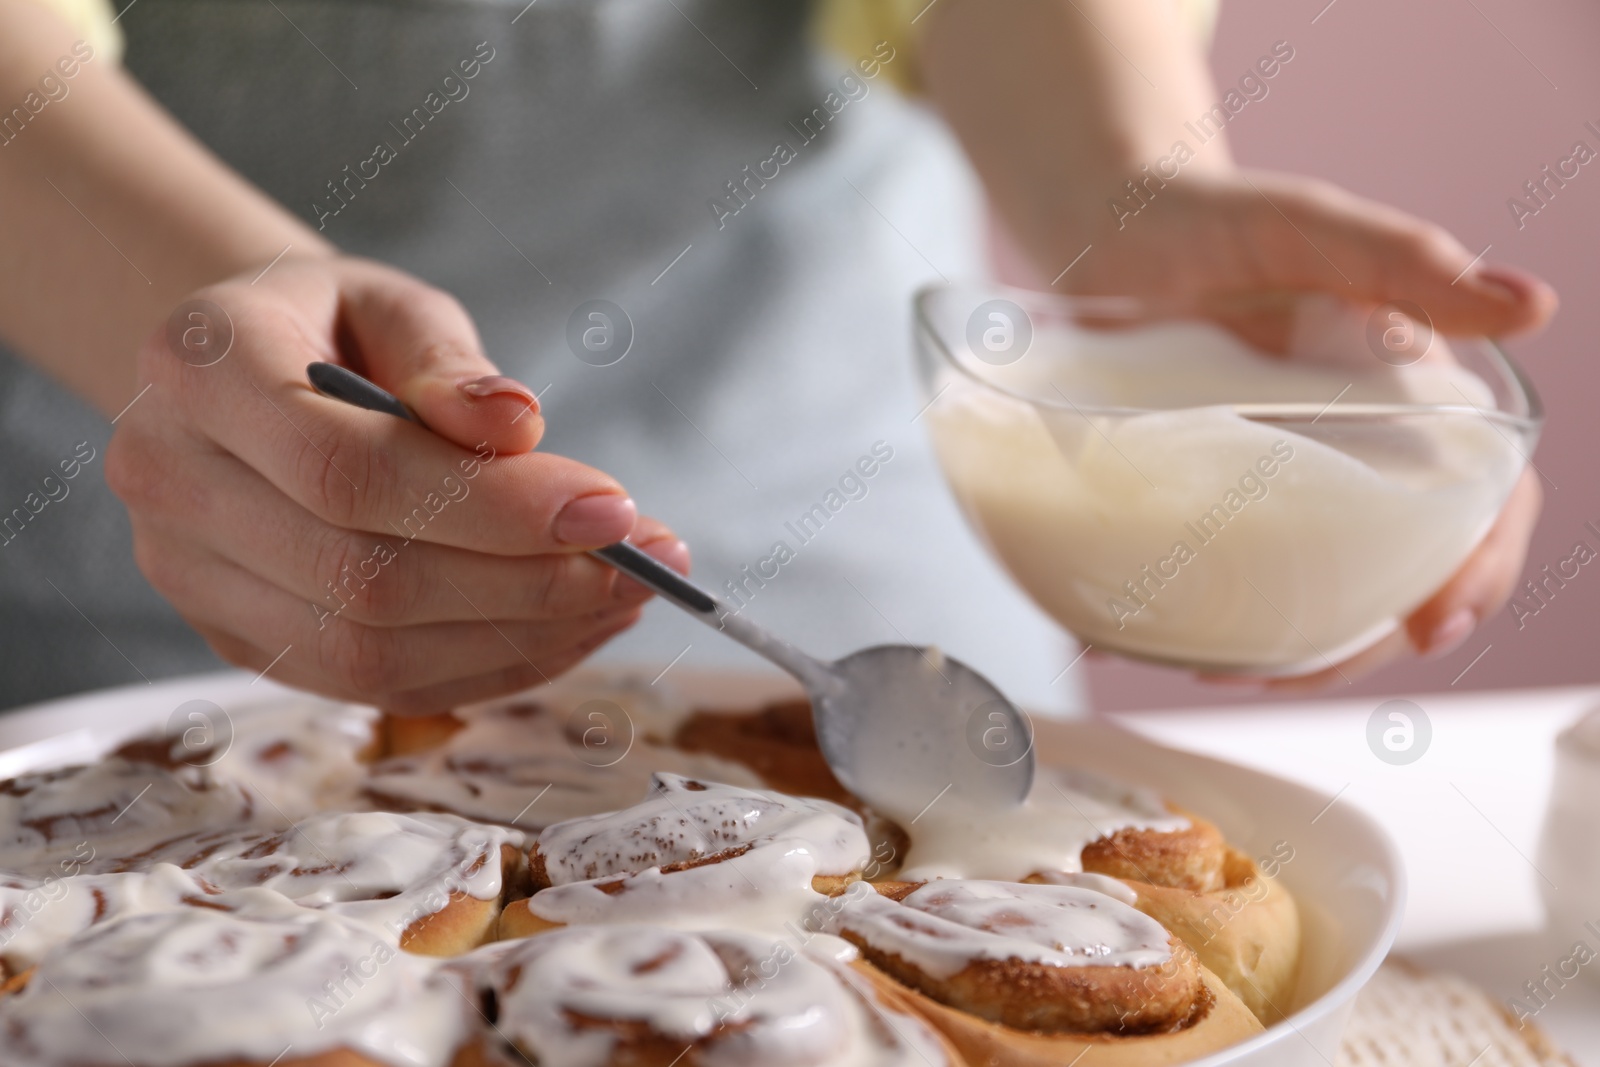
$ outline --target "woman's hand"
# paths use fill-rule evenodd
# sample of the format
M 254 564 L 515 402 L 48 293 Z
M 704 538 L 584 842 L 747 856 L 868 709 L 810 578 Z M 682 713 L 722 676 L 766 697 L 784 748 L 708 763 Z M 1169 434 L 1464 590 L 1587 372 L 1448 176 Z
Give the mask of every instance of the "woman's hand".
M 555 677 L 636 620 L 648 592 L 582 553 L 628 536 L 662 562 L 686 572 L 688 549 L 660 524 L 639 517 L 624 489 L 606 474 L 561 457 L 533 452 L 544 429 L 536 399 L 523 385 L 498 376 L 456 300 L 400 272 L 365 261 L 320 257 L 282 260 L 252 283 L 253 273 L 197 291 L 140 350 L 140 395 L 119 421 L 107 455 L 107 480 L 131 512 L 137 562 L 151 582 L 227 661 L 326 694 L 420 714 L 509 692 Z M 325 399 L 307 385 L 304 367 L 317 359 L 343 363 L 401 397 L 429 428 Z

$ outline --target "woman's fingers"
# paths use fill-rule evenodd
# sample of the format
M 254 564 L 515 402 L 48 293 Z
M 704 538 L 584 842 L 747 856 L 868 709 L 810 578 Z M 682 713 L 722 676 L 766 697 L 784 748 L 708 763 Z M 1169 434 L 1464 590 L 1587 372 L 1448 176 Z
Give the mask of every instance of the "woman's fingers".
M 609 628 L 604 628 L 567 649 L 547 656 L 535 667 L 529 664 L 515 664 L 502 670 L 389 695 L 384 702 L 384 710 L 407 715 L 425 715 L 543 684 L 554 679 L 577 665 L 612 638 L 633 624 L 631 617 L 619 621 Z
M 1446 333 L 1500 335 L 1524 332 L 1542 326 L 1556 310 L 1555 292 L 1532 276 L 1509 268 L 1486 265 L 1442 228 L 1376 202 L 1357 197 L 1334 186 L 1295 177 L 1255 173 L 1234 195 L 1242 200 L 1247 224 L 1237 229 L 1238 239 L 1255 244 L 1254 277 L 1247 279 L 1247 287 L 1325 291 L 1362 305 L 1408 299 L 1423 308 L 1437 330 Z
M 1493 526 L 1448 583 L 1407 619 L 1405 629 L 1418 652 L 1442 657 L 1466 640 L 1476 627 L 1506 603 L 1516 586 L 1542 503 L 1542 490 L 1536 473 L 1531 467 L 1525 470 Z
M 368 625 L 391 626 L 481 619 L 547 621 L 595 613 L 617 604 L 643 602 L 649 595 L 633 583 L 622 586 L 614 569 L 585 555 L 568 553 L 513 557 L 497 556 L 410 539 L 400 534 L 370 534 L 333 527 L 300 508 L 259 475 L 230 455 L 199 454 L 165 472 L 166 493 L 141 516 L 148 529 L 162 533 L 170 545 L 191 544 L 216 554 L 306 602 L 310 610 L 329 613 Z M 681 544 L 661 523 L 641 518 L 633 530 L 632 541 L 670 567 L 683 563 Z
M 359 361 L 356 369 L 409 404 L 431 431 L 469 450 L 484 442 L 500 454 L 530 452 L 542 437 L 543 427 L 535 394 L 523 384 L 501 375 L 485 354 L 471 319 L 456 299 L 408 276 L 376 264 L 366 264 L 371 270 L 354 272 L 340 308 L 340 333 L 348 339 L 346 357 Z
M 305 381 L 303 369 L 313 350 L 300 339 L 301 330 L 282 316 L 262 312 L 251 319 L 251 330 L 236 325 L 232 353 L 216 366 L 197 367 L 184 364 L 152 343 L 142 357 L 178 426 L 238 457 L 295 503 L 332 526 L 510 555 L 578 551 L 620 540 L 632 530 L 637 511 L 621 485 L 604 473 L 563 457 L 540 453 L 502 454 L 487 445 L 471 452 L 417 425 L 384 414 L 358 409 L 316 394 Z M 150 417 L 160 402 L 134 408 L 139 417 L 124 429 L 111 475 L 128 474 L 128 488 L 136 489 L 140 476 L 129 468 L 141 464 L 157 475 L 171 462 L 174 427 Z
M 1404 628 L 1398 628 L 1372 646 L 1338 665 L 1331 665 L 1307 675 L 1265 680 L 1259 686 L 1265 691 L 1286 694 L 1310 693 L 1353 682 L 1389 664 L 1414 654 Z
M 367 702 L 386 703 L 393 694 L 430 688 L 523 666 L 536 672 L 567 661 L 567 657 L 633 623 L 638 618 L 638 604 L 618 604 L 589 616 L 542 623 L 504 620 L 375 627 L 316 612 L 304 602 L 223 559 L 176 551 L 146 530 L 137 531 L 135 545 L 140 565 L 184 617 L 199 627 L 235 636 L 239 644 L 217 650 L 245 666 L 257 666 L 255 658 L 283 656 L 273 676 Z

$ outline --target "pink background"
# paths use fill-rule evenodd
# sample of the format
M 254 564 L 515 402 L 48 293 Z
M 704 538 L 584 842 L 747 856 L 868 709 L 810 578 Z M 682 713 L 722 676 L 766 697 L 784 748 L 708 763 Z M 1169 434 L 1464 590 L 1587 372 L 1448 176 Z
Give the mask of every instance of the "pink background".
M 1232 83 L 1278 40 L 1289 40 L 1297 53 L 1263 100 L 1249 104 L 1229 127 L 1235 154 L 1243 165 L 1313 174 L 1448 226 L 1473 252 L 1494 245 L 1485 260 L 1512 263 L 1540 274 L 1560 291 L 1564 307 L 1546 332 L 1507 345 L 1533 376 L 1548 410 L 1548 426 L 1534 460 L 1547 477 L 1545 506 L 1523 579 L 1569 555 L 1580 537 L 1599 550 L 1600 540 L 1582 526 L 1600 520 L 1595 472 L 1600 463 L 1600 415 L 1593 407 L 1600 376 L 1590 349 L 1600 330 L 1600 303 L 1592 287 L 1600 227 L 1600 159 L 1587 166 L 1519 231 L 1505 202 L 1582 140 L 1600 152 L 1600 139 L 1583 127 L 1586 120 L 1600 125 L 1600 66 L 1593 57 L 1600 38 L 1600 7 L 1591 0 L 1337 0 L 1324 11 L 1325 0 L 1225 0 L 1212 63 L 1219 86 Z M 1490 645 L 1454 688 L 1498 688 L 1600 681 L 1600 560 L 1583 570 L 1521 629 L 1507 608 L 1490 619 L 1458 650 L 1440 659 L 1394 666 L 1352 686 L 1338 683 L 1329 696 L 1444 690 Z M 1252 699 L 1249 690 L 1198 684 L 1181 673 L 1112 660 L 1088 662 L 1094 704 L 1103 709 L 1233 703 Z

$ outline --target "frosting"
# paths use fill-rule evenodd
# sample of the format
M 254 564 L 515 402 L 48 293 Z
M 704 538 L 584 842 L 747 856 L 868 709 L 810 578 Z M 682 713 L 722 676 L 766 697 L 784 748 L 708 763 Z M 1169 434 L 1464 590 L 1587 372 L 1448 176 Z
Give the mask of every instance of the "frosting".
M 367 772 L 361 756 L 371 746 L 378 713 L 372 708 L 300 697 L 290 702 L 280 701 L 230 713 L 231 736 L 225 750 L 211 763 L 209 754 L 174 750 L 215 777 L 230 781 L 260 797 L 265 807 L 284 822 L 323 810 L 350 806 Z
M 795 952 L 789 945 L 753 935 L 724 931 L 693 934 L 646 925 L 573 928 L 482 951 L 468 962 L 497 996 L 499 1032 L 536 1061 L 573 1067 L 604 1067 L 633 1023 L 697 1053 L 693 1062 L 709 1067 L 760 1064 L 776 1067 L 869 1067 L 944 1063 L 939 1044 L 918 1022 L 899 1014 L 887 1025 L 861 987 L 845 979 L 838 963 Z
M 617 721 L 605 732 L 606 744 L 587 747 L 584 738 L 594 727 L 584 725 L 581 705 L 564 717 L 555 705 L 496 704 L 462 713 L 466 725 L 438 747 L 425 753 L 382 760 L 372 768 L 367 790 L 382 803 L 449 811 L 476 819 L 538 829 L 573 818 L 618 810 L 646 794 L 656 770 L 759 788 L 760 779 L 740 765 L 711 756 L 685 753 L 650 741 L 619 704 L 611 703 L 596 713 Z
M 158 864 L 145 871 L 31 879 L 8 879 L 8 884 L 0 886 L 0 960 L 10 973 L 17 973 L 37 963 L 58 946 L 96 924 L 131 915 L 173 910 L 188 904 L 212 905 L 217 889 L 191 873 L 169 864 Z
M 251 831 L 211 834 L 171 842 L 158 849 L 157 857 L 177 863 L 223 891 L 259 886 L 273 889 L 302 905 L 326 909 L 386 930 L 396 938 L 413 923 L 443 908 L 453 892 L 483 900 L 498 899 L 502 892 L 501 845 L 521 845 L 520 831 L 481 825 L 451 815 L 434 813 L 402 814 L 371 812 L 327 814 L 304 819 L 291 830 L 277 832 Z
M 1059 967 L 1108 966 L 1152 967 L 1170 960 L 1169 934 L 1158 922 L 1112 897 L 1082 886 L 1030 885 L 975 880 L 927 883 L 897 903 L 876 894 L 854 894 L 830 920 L 830 932 L 854 935 L 877 950 L 901 957 L 925 973 L 940 978 L 950 978 L 977 960 L 1016 960 Z
M 1042 884 L 1082 888 L 1109 896 L 1129 906 L 1136 906 L 1139 895 L 1127 884 L 1107 875 L 1088 872 L 1075 872 L 1046 871 L 1033 874 L 1032 879 Z
M 142 1067 L 174 1067 L 239 1060 L 264 1064 L 288 1053 L 298 1058 L 345 1048 L 394 1067 L 444 1067 L 465 1038 L 467 1004 L 432 962 L 402 953 L 368 927 L 296 906 L 279 896 L 258 893 L 256 914 L 246 915 L 199 908 L 132 916 L 98 925 L 74 941 L 70 951 L 51 954 L 40 965 L 22 992 L 0 998 L 0 1032 L 6 1035 L 6 1062 L 13 1067 L 59 1067 L 63 1064 L 134 1063 Z
M 910 809 L 890 812 L 908 832 L 912 842 L 899 878 L 913 882 L 940 878 L 978 878 L 1020 881 L 1040 871 L 1081 872 L 1081 852 L 1086 845 L 1126 828 L 1171 832 L 1188 828 L 1190 821 L 1167 811 L 1158 794 L 1083 772 L 1040 767 L 1026 803 L 1011 809 L 978 811 L 960 804 L 935 802 L 920 812 Z
M 252 898 L 234 891 L 260 888 L 273 891 L 298 904 L 339 914 L 380 931 L 397 945 L 405 930 L 444 908 L 456 892 L 482 900 L 498 899 L 502 891 L 501 845 L 521 843 L 522 835 L 514 830 L 484 826 L 444 814 L 337 813 L 310 818 L 286 832 L 246 829 L 210 832 L 169 841 L 135 857 L 119 856 L 109 863 L 91 858 L 60 877 L 15 880 L 0 889 L 0 958 L 15 971 L 37 962 L 47 951 L 95 924 L 122 916 L 198 906 L 236 911 Z
M 541 832 L 537 848 L 550 887 L 536 894 L 528 904 L 533 913 L 553 922 L 687 921 L 703 926 L 710 915 L 721 925 L 751 926 L 775 932 L 800 917 L 822 898 L 811 886 L 818 875 L 846 876 L 859 871 L 871 860 L 871 848 L 859 817 L 836 804 L 659 773 L 647 800 L 618 812 L 560 823 Z
M 944 471 L 983 540 L 1036 603 L 1069 630 L 1092 645 L 1188 665 L 1292 673 L 1337 662 L 1375 641 L 1446 581 L 1490 525 L 1524 467 L 1533 443 L 1522 430 L 1494 425 L 1494 395 L 1485 381 L 1453 362 L 1439 336 L 1428 360 L 1400 368 L 1375 360 L 1358 327 L 1338 340 L 1344 360 L 1270 359 L 1213 324 L 1169 323 L 1136 329 L 1064 329 L 1042 325 L 1025 357 L 1002 367 L 963 359 L 966 368 L 1009 393 L 951 374 L 926 414 Z M 1351 424 L 1340 416 L 1371 404 L 1447 404 L 1453 411 Z M 1289 419 L 1252 419 L 1252 402 L 1300 413 Z
M 166 769 L 146 763 L 114 757 L 92 765 L 21 776 L 0 783 L 0 869 L 22 874 L 49 875 L 74 857 L 101 849 L 114 841 L 119 849 L 129 843 L 169 835 L 177 828 L 234 825 L 252 822 L 257 810 L 250 792 L 230 782 L 213 782 L 191 786 Z

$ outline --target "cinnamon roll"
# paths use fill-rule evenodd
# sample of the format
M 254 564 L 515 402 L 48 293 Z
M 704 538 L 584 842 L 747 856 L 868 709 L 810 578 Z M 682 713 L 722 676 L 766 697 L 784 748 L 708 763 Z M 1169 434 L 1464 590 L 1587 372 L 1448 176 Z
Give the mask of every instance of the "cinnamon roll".
M 1084 771 L 1041 770 L 1040 780 L 1026 805 L 997 822 L 986 815 L 979 826 L 970 811 L 943 809 L 935 798 L 907 798 L 916 806 L 899 813 L 901 827 L 915 825 L 917 833 L 873 830 L 874 841 L 888 841 L 905 860 L 907 881 L 949 877 L 1022 879 L 1035 870 L 1052 869 L 1093 871 L 1152 884 L 1208 892 L 1223 888 L 1226 843 L 1215 826 L 1167 803 L 1151 791 L 1123 785 Z M 676 746 L 740 763 L 757 773 L 769 787 L 789 793 L 826 798 L 859 810 L 870 823 L 877 813 L 864 810 L 830 772 L 817 746 L 808 702 L 788 700 L 748 713 L 699 712 L 686 719 L 672 738 Z
M 178 707 L 169 731 L 139 736 L 121 745 L 112 756 L 163 768 L 194 789 L 222 780 L 255 796 L 264 817 L 286 822 L 317 811 L 346 806 L 365 776 L 365 765 L 378 755 L 377 712 L 372 708 L 331 702 L 306 696 L 287 704 L 278 702 L 228 711 L 200 700 Z
M 521 936 L 562 924 L 647 921 L 729 925 L 752 923 L 774 930 L 801 919 L 820 897 L 835 894 L 860 877 L 872 854 L 859 816 L 832 803 L 658 773 L 648 800 L 618 812 L 563 822 L 543 831 L 529 853 L 534 895 L 507 908 L 501 923 L 502 937 Z
M 121 855 L 61 878 L 0 880 L 0 918 L 0 961 L 11 974 L 32 964 L 51 949 L 99 923 L 129 915 L 193 906 L 232 911 L 249 906 L 254 890 L 272 891 L 300 905 L 326 910 L 369 925 L 401 949 L 423 955 L 459 955 L 491 938 L 505 899 L 527 887 L 520 832 L 474 824 L 451 816 L 357 813 L 316 816 L 285 832 L 246 828 L 206 832 L 160 843 L 133 856 Z
M 906 990 L 913 1007 L 944 1031 L 970 1061 L 1000 1065 L 1067 1062 L 1092 1047 L 1099 1063 L 1168 1063 L 1167 1053 L 1181 1048 L 1184 1058 L 1223 1048 L 1262 1029 L 1246 1007 L 1201 965 L 1190 948 L 1115 893 L 1132 894 L 1114 883 L 1100 887 L 1091 876 L 1080 885 L 1056 886 L 961 880 L 929 882 L 896 901 L 879 894 L 850 894 L 826 927 L 856 946 L 873 969 Z
M 264 1067 L 288 1063 L 326 1067 L 446 1067 L 468 1038 L 471 1008 L 459 989 L 429 961 L 402 953 L 367 927 L 327 913 L 300 908 L 280 898 L 276 908 L 258 903 L 259 914 L 249 916 L 197 908 L 131 916 L 96 926 L 11 984 L 12 991 L 0 997 L 0 1025 L 8 1067 Z
M 686 719 L 671 738 L 674 746 L 688 752 L 701 753 L 736 762 L 754 771 L 768 787 L 790 794 L 827 799 L 850 807 L 858 803 L 833 774 L 818 748 L 810 704 L 804 700 L 777 702 L 754 712 L 738 713 L 699 711 Z
M 585 748 L 582 736 L 554 704 L 523 702 L 491 705 L 455 712 L 463 726 L 442 733 L 442 740 L 381 759 L 371 769 L 363 788 L 367 804 L 393 811 L 445 811 L 480 821 L 538 830 L 560 821 L 617 810 L 647 792 L 652 772 L 659 770 L 753 786 L 761 783 L 750 771 L 729 762 L 679 751 L 655 743 L 615 705 L 616 751 Z
M 1203 964 L 1226 984 L 1262 1022 L 1269 1025 L 1284 1018 L 1297 978 L 1301 949 L 1301 927 L 1297 906 L 1292 895 L 1245 853 L 1227 846 L 1217 887 L 1204 891 L 1125 878 L 1135 897 L 1133 904 L 1191 946 Z M 1276 854 L 1265 859 L 1275 867 L 1284 862 L 1281 843 Z
M 521 832 L 436 813 L 402 814 L 365 812 L 316 815 L 282 831 L 245 828 L 208 832 L 165 841 L 132 858 L 118 861 L 122 870 L 166 862 L 181 867 L 221 892 L 257 887 L 269 888 L 300 904 L 339 913 L 382 930 L 406 951 L 426 955 L 457 955 L 490 940 L 504 901 L 527 891 Z
M 95 764 L 24 775 L 0 783 L 0 870 L 44 878 L 77 858 L 137 850 L 138 843 L 208 827 L 235 826 L 254 822 L 258 811 L 253 794 L 235 783 L 217 780 L 186 782 L 169 770 L 155 764 L 113 756 Z
M 480 1061 L 547 1064 L 563 1067 L 835 1067 L 938 1067 L 960 1063 L 943 1039 L 904 1008 L 895 993 L 879 991 L 840 963 L 755 935 L 725 931 L 691 933 L 645 925 L 570 928 L 504 946 L 491 946 L 463 962 L 493 1021 L 492 1040 L 485 1038 Z
M 220 890 L 187 871 L 168 864 L 157 864 L 147 870 L 104 874 L 74 874 L 40 879 L 0 876 L 0 978 L 8 978 L 31 968 L 60 946 L 95 925 L 127 916 L 194 906 L 214 906 Z

